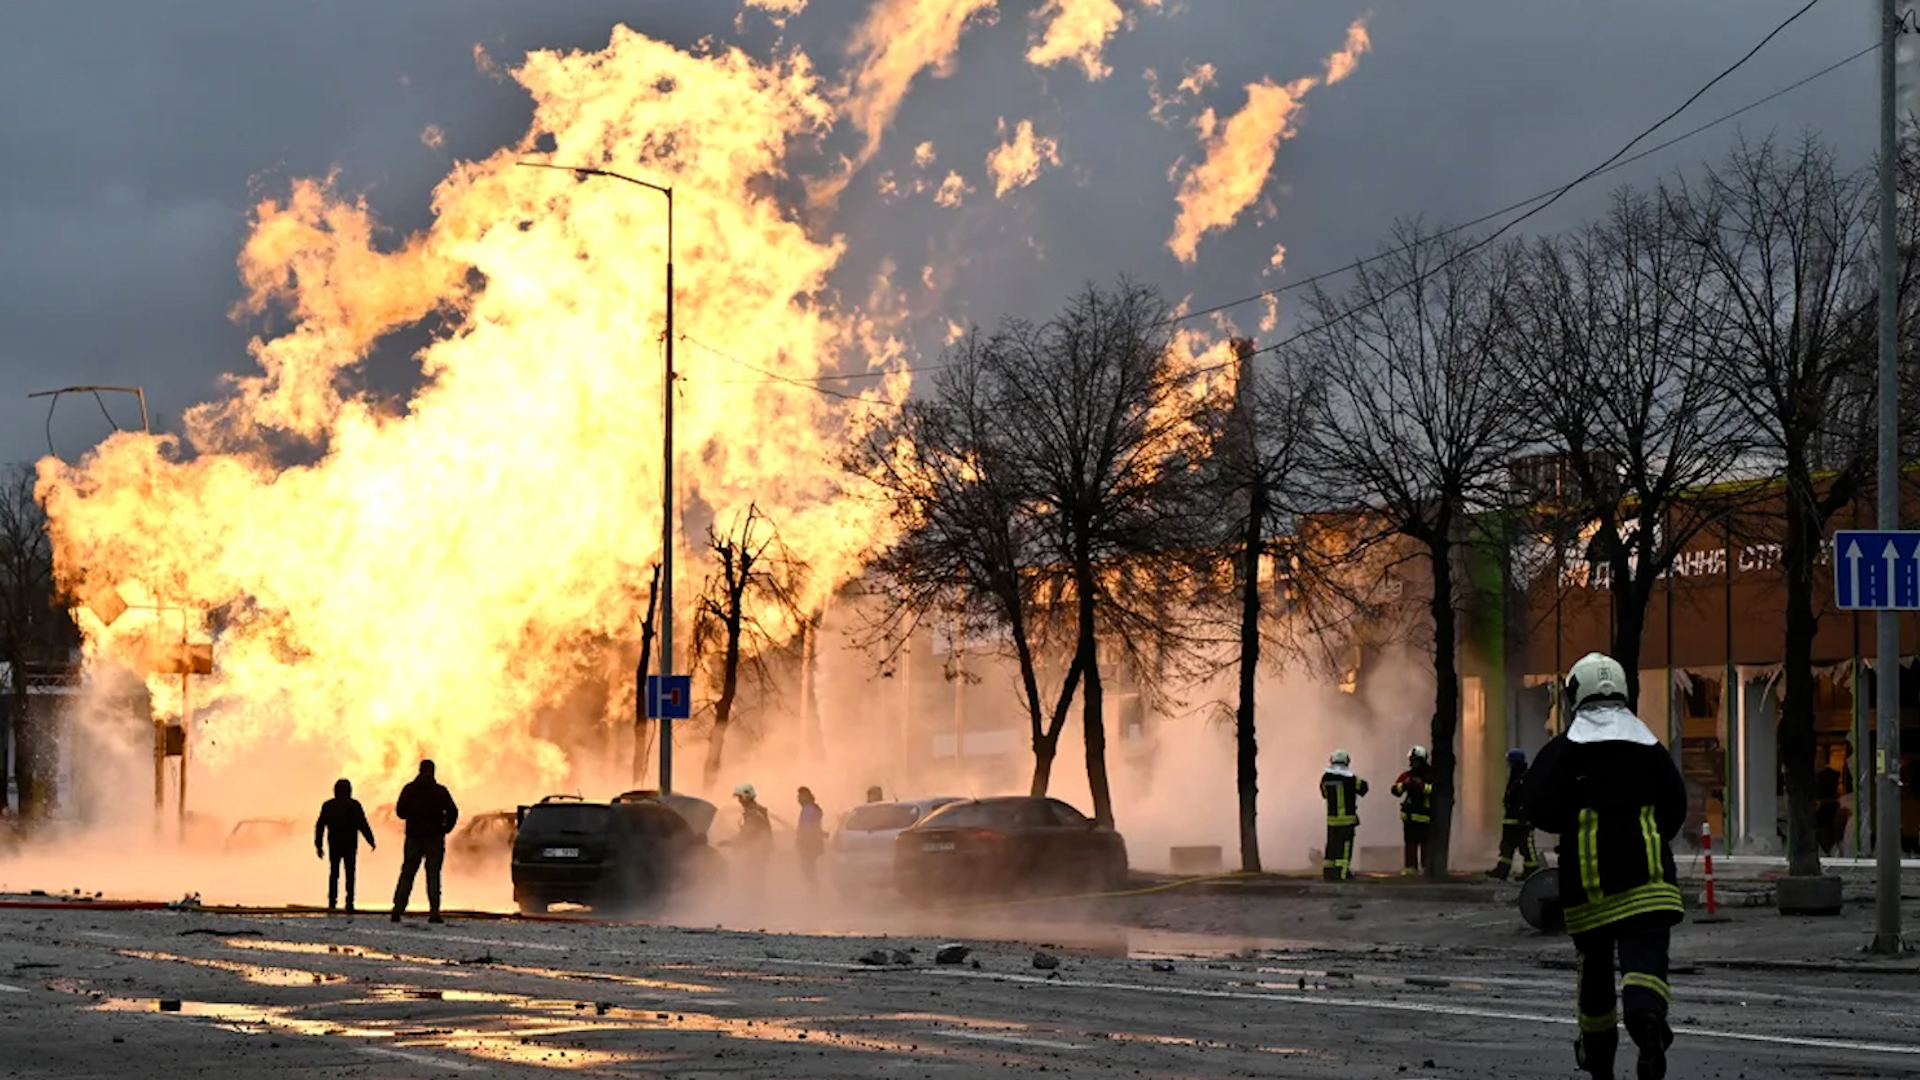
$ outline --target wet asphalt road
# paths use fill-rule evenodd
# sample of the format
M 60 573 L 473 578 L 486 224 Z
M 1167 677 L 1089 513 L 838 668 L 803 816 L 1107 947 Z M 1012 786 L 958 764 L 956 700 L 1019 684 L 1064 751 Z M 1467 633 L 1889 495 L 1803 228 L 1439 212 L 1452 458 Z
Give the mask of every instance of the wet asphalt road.
M 1571 1078 L 1570 972 L 1554 950 L 1293 941 L 1238 955 L 1166 960 L 1206 946 L 1210 937 L 1134 937 L 1130 955 L 1098 955 L 1070 946 L 1086 919 L 1030 927 L 1036 942 L 974 940 L 965 964 L 933 964 L 940 937 L 813 936 L 509 921 L 391 924 L 383 918 L 272 917 L 0 910 L 0 1077 L 419 1077 L 577 1075 L 632 1077 L 974 1077 L 1039 1072 L 1088 1077 Z M 1920 1077 L 1920 980 L 1910 975 L 1706 971 L 1680 976 L 1672 1078 Z M 1035 969 L 1034 950 L 1063 939 L 1056 970 Z M 908 962 L 870 967 L 854 959 L 877 947 Z M 1433 923 L 1403 912 L 1405 925 Z

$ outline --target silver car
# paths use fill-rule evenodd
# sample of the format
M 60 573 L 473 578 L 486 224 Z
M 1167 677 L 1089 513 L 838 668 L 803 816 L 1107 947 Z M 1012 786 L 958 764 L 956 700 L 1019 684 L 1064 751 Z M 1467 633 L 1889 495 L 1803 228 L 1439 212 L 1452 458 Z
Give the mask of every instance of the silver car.
M 959 797 L 934 797 L 924 799 L 862 804 L 844 816 L 830 840 L 827 853 L 833 880 L 842 892 L 853 893 L 891 891 L 893 887 L 895 839 L 902 832 L 941 807 L 966 800 Z

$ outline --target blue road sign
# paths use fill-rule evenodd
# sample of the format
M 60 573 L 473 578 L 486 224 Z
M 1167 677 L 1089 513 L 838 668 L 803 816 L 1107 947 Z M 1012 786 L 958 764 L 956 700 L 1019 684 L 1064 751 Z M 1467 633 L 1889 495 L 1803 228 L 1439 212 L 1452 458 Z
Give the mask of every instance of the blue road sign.
M 647 677 L 646 701 L 648 718 L 655 719 L 685 720 L 691 717 L 691 675 L 680 674 L 676 675 L 651 675 Z
M 1840 610 L 1920 610 L 1920 531 L 1837 531 L 1834 536 L 1834 571 L 1837 605 Z

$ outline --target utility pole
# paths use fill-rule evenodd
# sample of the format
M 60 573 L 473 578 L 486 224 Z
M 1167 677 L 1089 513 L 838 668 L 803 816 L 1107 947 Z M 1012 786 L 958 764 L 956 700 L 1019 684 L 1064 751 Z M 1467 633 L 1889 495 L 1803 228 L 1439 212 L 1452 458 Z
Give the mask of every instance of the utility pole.
M 673 250 L 674 238 L 673 188 L 610 170 L 521 160 L 518 165 L 572 172 L 577 179 L 595 176 L 617 179 L 661 194 L 666 199 L 665 334 L 665 369 L 663 387 L 664 409 L 662 507 L 663 511 L 662 534 L 659 674 L 664 678 L 674 673 L 673 629 L 674 613 L 672 594 L 674 571 L 674 391 L 675 387 L 674 268 Z M 663 715 L 657 718 L 659 743 L 659 788 L 662 793 L 672 792 L 673 739 L 671 709 L 661 708 Z M 641 703 L 639 711 L 645 713 L 643 688 L 635 694 Z
M 1885 532 L 1900 529 L 1899 392 L 1897 318 L 1899 276 L 1897 272 L 1897 44 L 1902 24 L 1898 0 L 1882 0 L 1880 71 L 1879 313 L 1878 378 L 1878 527 Z M 1901 818 L 1899 681 L 1901 677 L 1899 616 L 1894 610 L 1882 610 L 1876 615 L 1878 744 L 1876 754 L 1877 790 L 1877 868 L 1876 931 L 1872 946 L 1876 953 L 1898 953 L 1904 949 L 1901 934 Z

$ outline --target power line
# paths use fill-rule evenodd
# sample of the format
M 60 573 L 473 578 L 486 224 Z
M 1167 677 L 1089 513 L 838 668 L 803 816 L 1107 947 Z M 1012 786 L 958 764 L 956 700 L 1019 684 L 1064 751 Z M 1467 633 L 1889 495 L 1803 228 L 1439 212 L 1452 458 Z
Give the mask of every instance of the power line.
M 1777 26 L 1738 60 L 1715 76 L 1677 108 L 1630 140 L 1606 160 L 1563 186 L 1519 216 L 1508 221 L 1486 237 L 1456 252 L 1431 269 L 1418 274 L 1376 297 L 1351 307 L 1324 321 L 1298 331 L 1273 344 L 1255 350 L 1251 355 L 1277 351 L 1307 337 L 1335 327 L 1415 286 L 1492 244 L 1516 226 L 1544 211 L 1569 192 L 1619 162 L 1636 145 L 1676 117 L 1695 101 L 1746 63 L 1774 38 L 1818 4 L 1820 0 L 1809 1 Z M 1195 369 L 1187 374 L 1191 377 L 1210 373 L 1240 362 L 1238 357 L 1232 361 Z
M 1839 70 L 1877 51 L 1881 46 L 1877 42 L 1825 68 L 1726 114 L 1640 152 L 1594 171 L 1587 179 L 1620 170 L 1749 113 Z M 1247 296 L 1176 316 L 1170 322 L 1177 323 L 1205 316 L 1298 289 L 1359 269 L 1408 250 L 1406 245 L 1357 259 L 1347 264 Z M 1559 189 L 1551 189 L 1465 222 L 1441 230 L 1432 236 L 1437 239 L 1471 229 L 1553 197 Z
M 767 377 L 763 381 L 747 381 L 759 385 L 764 385 L 768 382 L 784 383 L 844 400 L 857 402 L 868 400 L 856 394 L 850 394 L 821 385 L 816 381 L 784 375 L 740 358 L 685 334 L 679 334 L 679 339 L 695 346 L 719 358 Z M 889 372 L 867 373 L 876 377 L 893 373 Z M 713 380 L 718 383 L 726 380 Z

